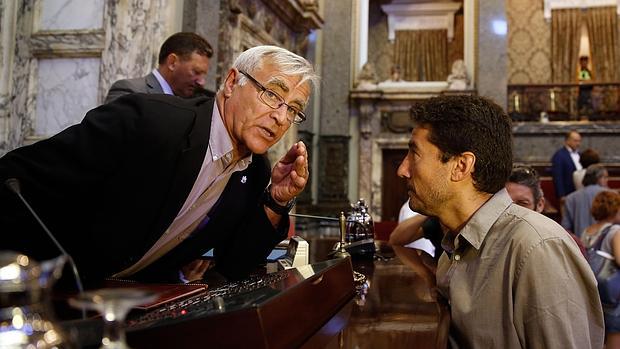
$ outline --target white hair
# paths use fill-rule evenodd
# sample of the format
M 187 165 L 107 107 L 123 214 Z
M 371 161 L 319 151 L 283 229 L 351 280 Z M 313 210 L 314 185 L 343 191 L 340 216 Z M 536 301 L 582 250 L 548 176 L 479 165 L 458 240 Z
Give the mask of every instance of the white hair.
M 232 67 L 245 72 L 252 74 L 257 70 L 262 68 L 266 64 L 273 64 L 277 70 L 285 75 L 301 77 L 299 84 L 309 82 L 316 90 L 318 86 L 319 77 L 315 72 L 312 64 L 302 57 L 283 48 L 269 45 L 264 45 L 251 48 L 241 53 L 234 62 Z M 246 76 L 240 75 L 238 83 L 243 86 L 247 81 Z

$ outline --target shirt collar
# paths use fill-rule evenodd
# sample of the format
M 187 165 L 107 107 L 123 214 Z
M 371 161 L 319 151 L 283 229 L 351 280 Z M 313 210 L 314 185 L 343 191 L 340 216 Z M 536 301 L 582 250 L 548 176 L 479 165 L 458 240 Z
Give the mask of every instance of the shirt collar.
M 578 154 L 578 150 L 571 150 L 573 149 L 568 146 L 565 146 L 566 150 L 567 149 L 569 153 L 574 154 Z
M 153 72 L 154 75 L 162 88 L 164 94 L 173 95 L 175 95 L 174 94 L 170 86 L 157 69 L 154 69 Z
M 221 160 L 226 168 L 229 166 L 233 158 L 233 146 L 232 141 L 224 124 L 217 105 L 214 101 L 214 105 L 211 122 L 211 132 L 209 142 L 209 146 L 211 150 L 212 161 L 216 161 Z M 241 168 L 247 167 L 252 162 L 252 153 L 250 155 L 239 160 Z
M 455 238 L 456 241 L 459 235 L 464 239 L 473 247 L 478 250 L 481 246 L 486 236 L 491 228 L 504 211 L 512 204 L 512 200 L 505 188 L 499 191 L 495 194 L 477 210 L 467 223 L 461 230 Z M 448 247 L 451 244 L 447 241 L 443 241 L 442 246 L 445 242 Z M 446 234 L 446 238 L 450 239 L 450 234 Z M 459 248 L 459 246 L 454 247 Z

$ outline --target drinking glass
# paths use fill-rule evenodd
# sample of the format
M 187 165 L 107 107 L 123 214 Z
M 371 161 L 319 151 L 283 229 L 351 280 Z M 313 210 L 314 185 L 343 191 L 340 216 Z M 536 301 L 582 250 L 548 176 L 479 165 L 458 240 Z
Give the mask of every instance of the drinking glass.
M 83 293 L 69 300 L 69 304 L 77 308 L 84 308 L 96 311 L 100 313 L 104 321 L 103 334 L 100 349 L 130 349 L 125 340 L 125 330 L 124 323 L 127 313 L 135 306 L 154 301 L 158 297 L 155 292 L 140 289 L 126 288 L 106 288 Z

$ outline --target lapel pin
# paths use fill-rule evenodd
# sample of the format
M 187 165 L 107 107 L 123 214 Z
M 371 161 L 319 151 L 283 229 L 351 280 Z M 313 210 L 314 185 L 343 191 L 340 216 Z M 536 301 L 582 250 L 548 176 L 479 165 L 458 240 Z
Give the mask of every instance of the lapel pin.
M 240 182 L 245 184 L 247 181 L 247 176 L 243 175 L 245 176 L 242 176 L 241 180 L 242 181 Z

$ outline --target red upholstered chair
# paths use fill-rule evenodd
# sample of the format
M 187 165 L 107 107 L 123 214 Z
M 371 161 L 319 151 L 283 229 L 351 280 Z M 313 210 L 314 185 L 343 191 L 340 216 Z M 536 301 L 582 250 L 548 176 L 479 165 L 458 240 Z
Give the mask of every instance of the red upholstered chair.
M 395 228 L 397 226 L 398 222 L 394 221 L 383 221 L 381 222 L 374 222 L 374 236 L 375 240 L 377 240 L 388 241 L 391 233 Z

